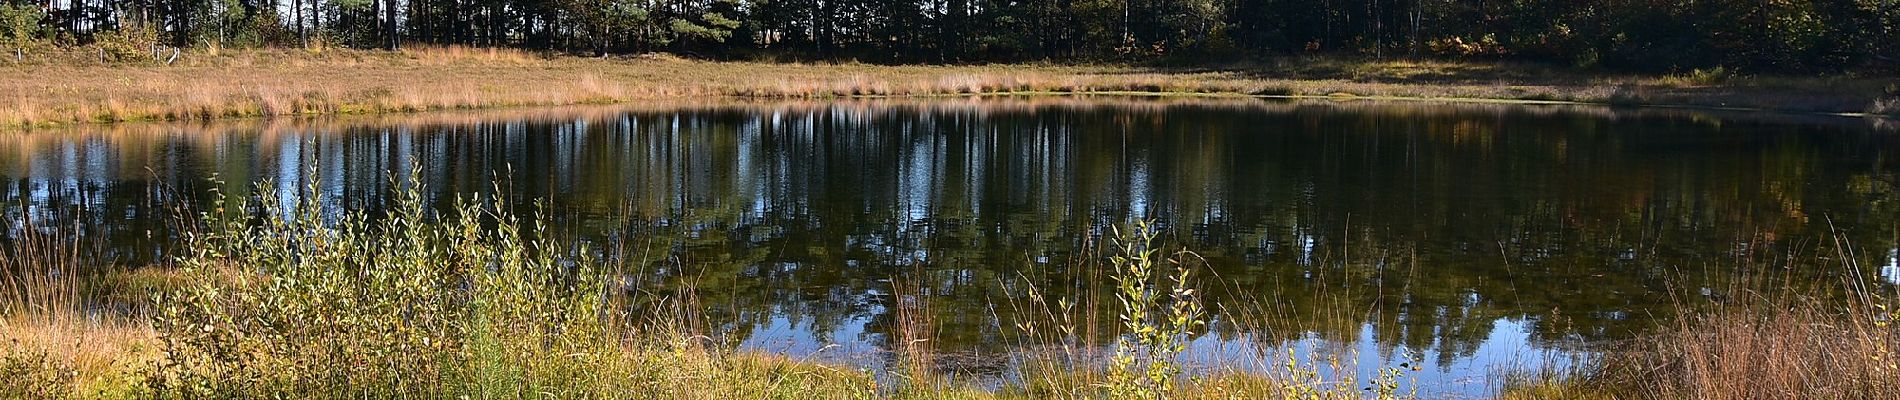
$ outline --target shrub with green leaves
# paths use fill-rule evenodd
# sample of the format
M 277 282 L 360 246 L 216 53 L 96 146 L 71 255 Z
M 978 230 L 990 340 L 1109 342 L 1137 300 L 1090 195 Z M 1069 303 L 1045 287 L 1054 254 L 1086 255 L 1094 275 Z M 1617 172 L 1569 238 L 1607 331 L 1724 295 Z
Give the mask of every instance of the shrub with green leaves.
M 1155 247 L 1156 232 L 1147 221 L 1137 221 L 1126 229 L 1116 231 L 1116 255 L 1111 257 L 1117 296 L 1122 307 L 1120 319 L 1127 332 L 1118 339 L 1109 370 L 1109 396 L 1113 398 L 1136 399 L 1167 398 L 1176 388 L 1175 378 L 1183 371 L 1177 360 L 1194 331 L 1204 326 L 1206 313 L 1190 283 L 1191 270 L 1177 257 L 1191 254 L 1184 251 L 1164 261 Z
M 64 364 L 52 358 L 43 350 L 26 349 L 16 343 L 7 343 L 5 348 L 0 350 L 0 398 L 11 399 L 63 399 L 72 397 L 73 383 L 78 374 L 71 365 Z
M 27 46 L 31 44 L 47 41 L 47 33 L 42 27 L 41 22 L 47 16 L 39 6 L 23 4 L 0 4 L 0 46 L 17 48 Z
M 604 369 L 590 363 L 619 358 L 605 321 L 605 277 L 584 247 L 573 247 L 538 234 L 542 226 L 521 224 L 504 202 L 477 198 L 463 201 L 449 214 L 431 212 L 424 203 L 413 176 L 389 213 L 375 218 L 361 212 L 326 214 L 313 183 L 293 205 L 270 198 L 216 206 L 240 211 L 203 214 L 207 232 L 188 239 L 191 252 L 177 261 L 187 284 L 162 295 L 153 323 L 166 356 L 146 381 L 157 397 L 247 397 L 452 398 L 461 393 L 506 398 L 591 390 Z M 275 193 L 267 185 L 257 193 Z

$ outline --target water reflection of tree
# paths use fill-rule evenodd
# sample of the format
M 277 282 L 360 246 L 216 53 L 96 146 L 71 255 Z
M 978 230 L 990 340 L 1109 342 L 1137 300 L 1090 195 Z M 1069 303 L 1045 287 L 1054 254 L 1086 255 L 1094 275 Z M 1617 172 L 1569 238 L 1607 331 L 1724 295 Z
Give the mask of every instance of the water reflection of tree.
M 17 152 L 0 153 L 0 173 L 13 181 L 0 192 L 8 221 L 82 219 L 119 243 L 146 243 L 133 256 L 158 254 L 166 227 L 150 214 L 160 205 L 208 204 L 203 177 L 218 173 L 232 193 L 264 178 L 303 184 L 313 164 L 338 208 L 376 208 L 389 188 L 381 177 L 417 160 L 437 202 L 487 190 L 498 175 L 517 196 L 549 198 L 561 227 L 623 249 L 641 291 L 669 295 L 689 286 L 717 330 L 739 339 L 780 317 L 825 335 L 856 319 L 868 320 L 866 341 L 889 337 L 889 278 L 920 265 L 944 329 L 936 348 L 1000 351 L 1008 344 L 1010 309 L 992 305 L 1022 294 L 1008 286 L 1031 281 L 1053 298 L 1084 296 L 1104 279 L 1073 258 L 1099 228 L 1134 218 L 1156 218 L 1171 230 L 1171 240 L 1205 255 L 1221 289 L 1207 291 L 1215 310 L 1249 310 L 1263 321 L 1216 325 L 1214 334 L 1278 343 L 1308 334 L 1349 341 L 1369 322 L 1382 344 L 1434 349 L 1440 362 L 1472 354 L 1500 318 L 1522 319 L 1540 342 L 1626 337 L 1672 315 L 1683 284 L 1719 287 L 1750 259 L 1791 258 L 1794 268 L 1817 275 L 1840 272 L 1815 257 L 1837 232 L 1864 249 L 1894 249 L 1894 139 L 1849 128 L 1667 116 L 1625 117 L 1521 109 L 1297 106 L 1188 106 L 870 107 L 846 104 L 793 107 L 745 107 L 590 114 L 584 118 L 351 127 L 333 130 L 5 138 Z M 1877 267 L 1880 251 L 1865 251 L 1861 265 Z

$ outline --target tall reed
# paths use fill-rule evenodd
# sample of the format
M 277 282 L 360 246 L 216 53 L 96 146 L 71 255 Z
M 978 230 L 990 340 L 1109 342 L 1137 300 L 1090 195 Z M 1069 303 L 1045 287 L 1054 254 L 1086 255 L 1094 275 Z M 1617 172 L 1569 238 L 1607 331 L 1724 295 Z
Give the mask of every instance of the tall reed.
M 907 276 L 900 276 L 892 279 L 893 312 L 895 337 L 890 345 L 898 363 L 894 371 L 902 376 L 906 385 L 905 390 L 925 393 L 940 390 L 947 384 L 937 369 L 936 357 L 931 341 L 935 338 L 938 327 L 934 316 L 936 311 L 931 302 L 932 293 L 928 292 L 923 282 L 927 281 L 921 268 L 916 268 Z
M 1848 241 L 1836 238 L 1833 253 L 1822 258 L 1834 261 L 1839 270 L 1816 277 L 1793 273 L 1798 268 L 1758 264 L 1753 260 L 1742 260 L 1733 283 L 1708 289 L 1704 299 L 1676 300 L 1686 315 L 1660 327 L 1659 331 L 1624 344 L 1609 347 L 1599 363 L 1507 387 L 1506 397 L 1525 398 L 1527 392 L 1578 398 L 1815 399 L 1851 399 L 1900 398 L 1900 352 L 1900 326 L 1895 326 L 1897 298 L 1892 286 L 1875 281 L 1858 262 Z
M 102 268 L 94 254 L 83 253 L 82 235 L 75 232 L 73 228 L 40 226 L 28 213 L 15 227 L 13 221 L 8 223 L 10 238 L 0 238 L 4 243 L 0 250 L 0 298 L 0 314 L 12 319 L 32 317 L 41 318 L 69 318 L 84 307 L 81 303 L 86 290 L 87 277 L 98 274 Z
M 83 288 L 72 276 L 88 269 L 69 242 L 76 240 L 78 236 L 49 234 L 33 224 L 29 218 L 11 232 L 15 234 L 0 247 L 0 288 L 0 333 L 7 341 L 0 344 L 0 397 L 44 399 L 59 398 L 76 391 L 77 372 L 70 358 L 54 356 L 51 352 L 67 347 L 56 343 L 66 332 L 47 329 L 75 319 Z
M 149 335 L 148 328 L 123 316 L 128 311 L 138 313 L 138 304 L 114 304 L 107 301 L 124 291 L 125 270 L 102 252 L 106 245 L 72 226 L 40 226 L 30 212 L 17 220 L 5 221 L 5 237 L 0 239 L 0 398 L 63 398 L 73 394 L 116 393 L 128 378 L 125 372 L 150 354 L 142 354 L 140 346 Z

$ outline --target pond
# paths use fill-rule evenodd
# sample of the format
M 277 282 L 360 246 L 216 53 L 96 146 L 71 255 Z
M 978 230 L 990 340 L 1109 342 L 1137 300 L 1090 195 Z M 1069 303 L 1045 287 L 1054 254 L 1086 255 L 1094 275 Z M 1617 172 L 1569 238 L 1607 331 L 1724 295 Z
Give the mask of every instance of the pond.
M 1562 106 L 1201 99 L 1004 98 L 981 99 L 678 103 L 374 117 L 99 126 L 0 134 L 0 237 L 49 226 L 74 227 L 118 263 L 162 264 L 178 239 L 176 214 L 210 207 L 213 190 L 294 199 L 308 186 L 332 209 L 377 209 L 389 202 L 393 175 L 418 175 L 434 205 L 495 189 L 522 200 L 543 199 L 549 228 L 609 249 L 636 270 L 641 291 L 693 299 L 707 326 L 692 328 L 728 345 L 877 369 L 889 362 L 897 324 L 892 292 L 905 284 L 929 299 L 934 348 L 959 372 L 1006 380 L 1001 356 L 1035 347 L 1019 322 L 1061 299 L 1089 298 L 1113 308 L 1108 275 L 1091 256 L 1129 220 L 1152 220 L 1167 244 L 1189 250 L 1215 323 L 1195 338 L 1187 358 L 1201 368 L 1277 368 L 1288 350 L 1343 355 L 1362 373 L 1401 363 L 1422 365 L 1407 376 L 1426 395 L 1482 395 L 1489 375 L 1511 369 L 1569 365 L 1589 356 L 1589 346 L 1631 337 L 1666 323 L 1688 305 L 1725 298 L 1733 284 L 1765 268 L 1804 278 L 1900 282 L 1900 132 L 1864 119 Z M 1075 324 L 1094 331 L 1114 327 L 1114 311 L 1107 308 Z M 279 183 L 271 193 L 252 193 L 261 180 Z

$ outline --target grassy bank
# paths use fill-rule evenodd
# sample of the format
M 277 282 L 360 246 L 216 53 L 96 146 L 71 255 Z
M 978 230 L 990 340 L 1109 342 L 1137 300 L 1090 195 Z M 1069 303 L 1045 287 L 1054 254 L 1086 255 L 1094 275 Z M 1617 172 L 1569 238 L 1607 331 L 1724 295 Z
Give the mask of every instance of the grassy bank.
M 101 62 L 84 54 L 50 54 L 0 61 L 0 112 L 0 127 L 147 120 L 185 120 L 263 116 L 382 113 L 514 106 L 616 103 L 688 97 L 824 98 L 855 96 L 919 96 L 985 94 L 1119 93 L 1456 99 L 1743 108 L 1836 113 L 1900 113 L 1900 79 L 1876 77 L 1744 77 L 1713 70 L 1671 75 L 1623 75 L 1522 64 L 1475 62 L 1360 61 L 1324 58 L 1298 58 L 1213 68 L 1042 65 L 904 66 L 696 61 L 660 55 L 607 59 L 544 55 L 505 49 L 423 48 L 397 53 L 333 49 L 317 51 L 270 49 L 187 53 L 170 65 L 156 61 Z

